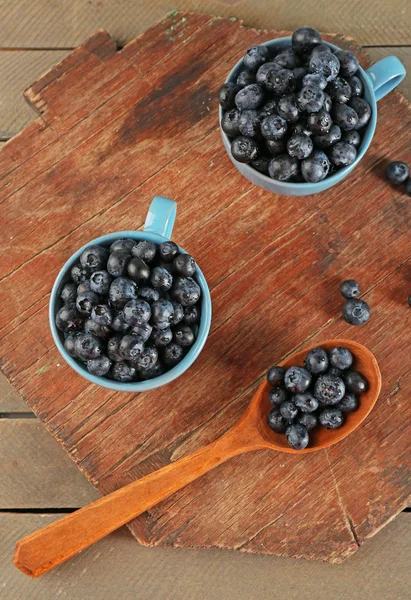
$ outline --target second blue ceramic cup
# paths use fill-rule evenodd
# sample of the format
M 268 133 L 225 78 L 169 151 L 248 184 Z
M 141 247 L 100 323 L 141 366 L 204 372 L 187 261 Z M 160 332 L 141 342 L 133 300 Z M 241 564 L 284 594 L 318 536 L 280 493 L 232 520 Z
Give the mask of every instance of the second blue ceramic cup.
M 302 196 L 314 194 L 325 190 L 340 182 L 357 166 L 369 147 L 375 131 L 377 120 L 377 102 L 396 87 L 404 78 L 406 74 L 405 68 L 398 58 L 393 55 L 377 62 L 366 71 L 360 67 L 357 74 L 363 82 L 364 88 L 364 98 L 371 105 L 372 115 L 364 133 L 361 145 L 358 150 L 356 160 L 350 165 L 339 170 L 334 174 L 317 183 L 302 183 L 284 182 L 273 179 L 259 172 L 249 165 L 237 161 L 232 157 L 230 140 L 221 128 L 221 120 L 223 112 L 220 106 L 220 126 L 223 142 L 227 152 L 236 168 L 250 181 L 256 185 L 274 193 L 291 196 Z M 291 37 L 284 37 L 267 42 L 263 44 L 273 54 L 285 48 L 291 47 Z M 226 82 L 235 82 L 240 72 L 244 69 L 242 58 L 235 66 L 228 76 Z M 339 49 L 336 45 L 323 41 L 334 51 Z
M 116 240 L 123 238 L 131 238 L 137 240 L 149 240 L 157 244 L 161 243 L 171 238 L 177 207 L 175 202 L 164 197 L 156 196 L 151 203 L 147 214 L 143 231 L 124 231 L 112 233 L 92 240 L 73 254 L 63 267 L 57 277 L 51 293 L 49 308 L 49 319 L 52 335 L 55 343 L 64 360 L 79 374 L 91 382 L 113 390 L 131 392 L 141 392 L 160 387 L 174 380 L 183 374 L 194 362 L 200 353 L 207 339 L 210 327 L 212 310 L 210 292 L 205 278 L 198 266 L 195 277 L 201 289 L 202 294 L 201 309 L 201 317 L 197 337 L 193 345 L 180 363 L 159 377 L 144 381 L 124 383 L 90 374 L 81 362 L 70 356 L 64 348 L 64 335 L 57 328 L 55 322 L 56 315 L 62 304 L 60 297 L 62 288 L 66 282 L 70 280 L 70 269 L 78 260 L 85 248 L 93 244 L 98 245 L 109 246 Z M 185 251 L 180 248 L 181 253 Z

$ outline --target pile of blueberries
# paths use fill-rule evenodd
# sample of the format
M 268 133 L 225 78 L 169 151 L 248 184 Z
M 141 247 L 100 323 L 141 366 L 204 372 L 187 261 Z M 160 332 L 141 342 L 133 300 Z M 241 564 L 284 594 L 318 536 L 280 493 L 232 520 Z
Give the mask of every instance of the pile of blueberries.
M 293 33 L 291 47 L 272 55 L 266 46 L 260 45 L 249 48 L 243 59 L 244 68 L 235 82 L 226 83 L 219 89 L 219 101 L 223 111 L 221 127 L 231 140 L 231 154 L 237 161 L 250 164 L 253 168 L 277 180 L 316 183 L 355 161 L 364 129 L 371 117 L 371 107 L 363 97 L 363 84 L 357 73 L 359 62 L 352 52 L 340 50 L 334 52 L 323 43 L 319 32 L 309 27 L 302 27 Z
M 267 374 L 267 379 L 270 386 L 269 401 L 275 407 L 268 413 L 268 423 L 271 429 L 277 433 L 285 433 L 288 444 L 294 449 L 299 450 L 306 448 L 310 440 L 310 433 L 316 426 L 323 426 L 328 429 L 337 429 L 343 425 L 345 414 L 355 411 L 359 405 L 358 395 L 368 390 L 368 382 L 363 375 L 352 369 L 354 358 L 350 351 L 343 347 L 336 347 L 328 353 L 320 346 L 309 351 L 304 361 L 304 367 L 292 366 L 288 370 L 278 366 L 272 367 Z
M 82 362 L 91 374 L 124 382 L 144 380 L 156 377 L 169 370 L 179 363 L 193 344 L 197 336 L 201 312 L 200 304 L 201 290 L 196 280 L 196 263 L 190 255 L 182 253 L 174 242 L 166 241 L 158 245 L 148 240 L 119 239 L 107 247 L 96 245 L 88 246 L 81 254 L 80 261 L 71 268 L 71 281 L 65 284 L 61 292 L 61 299 L 64 304 L 55 317 L 56 327 L 65 334 L 64 348 L 71 356 Z
M 388 180 L 395 185 L 399 185 L 404 184 L 404 190 L 407 195 L 411 197 L 411 183 L 410 170 L 408 164 L 402 161 L 395 161 L 390 163 L 387 167 L 386 171 L 386 175 Z

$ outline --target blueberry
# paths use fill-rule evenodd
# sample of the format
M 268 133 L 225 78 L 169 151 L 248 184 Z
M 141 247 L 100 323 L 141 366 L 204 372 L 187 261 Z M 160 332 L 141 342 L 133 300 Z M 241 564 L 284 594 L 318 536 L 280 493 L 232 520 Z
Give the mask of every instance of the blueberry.
M 269 60 L 269 52 L 267 47 L 262 45 L 256 45 L 249 48 L 244 55 L 243 60 L 244 65 L 248 70 L 255 71 L 263 64 Z
M 223 131 L 230 137 L 236 137 L 240 135 L 240 131 L 239 127 L 241 112 L 237 109 L 232 109 L 225 112 L 224 113 L 221 120 L 221 126 Z
M 349 280 L 345 280 L 340 286 L 340 291 L 343 297 L 347 299 L 356 298 L 360 293 L 360 288 L 358 282 L 355 280 L 351 279 Z
M 308 26 L 304 26 L 294 31 L 292 35 L 292 47 L 294 51 L 300 54 L 306 53 L 310 53 L 318 44 L 321 44 L 322 40 L 320 33 L 316 30 Z
M 356 394 L 349 393 L 348 392 L 338 404 L 337 407 L 340 410 L 344 413 L 348 413 L 353 412 L 358 409 L 359 403 L 358 398 L 354 395 Z
M 84 321 L 84 333 L 89 333 L 97 337 L 103 341 L 107 340 L 112 332 L 109 326 L 100 325 L 90 318 Z
M 344 381 L 338 377 L 326 374 L 327 375 L 320 375 L 317 380 L 314 387 L 314 395 L 321 404 L 326 405 L 335 405 L 344 397 L 345 389 Z
M 310 350 L 307 355 L 304 361 L 304 365 L 307 370 L 311 373 L 315 375 L 321 374 L 327 371 L 329 365 L 329 361 L 327 353 L 322 347 L 317 347 Z
M 258 145 L 255 140 L 244 136 L 239 136 L 232 141 L 231 147 L 231 151 L 233 158 L 239 162 L 248 163 L 257 158 L 259 154 L 259 150 Z
M 77 295 L 77 287 L 75 283 L 71 282 L 65 284 L 60 294 L 60 297 L 65 304 L 71 304 L 75 303 Z
M 306 118 L 300 118 L 300 119 L 297 123 L 291 124 L 290 129 L 292 135 L 301 133 L 310 137 L 312 134 L 311 130 L 308 127 L 306 122 Z
M 344 76 L 353 76 L 357 71 L 359 67 L 359 62 L 356 56 L 352 52 L 343 50 L 339 50 L 335 52 L 335 56 L 338 58 L 340 65 L 340 74 Z
M 275 95 L 281 96 L 285 94 L 294 90 L 296 85 L 296 78 L 293 71 L 286 69 L 282 69 L 278 70 L 272 66 L 266 74 L 266 78 L 265 87 L 267 90 Z
M 297 121 L 299 117 L 299 112 L 294 94 L 285 94 L 279 100 L 277 109 L 278 115 L 287 121 L 292 123 Z
M 336 368 L 342 371 L 351 367 L 353 362 L 353 356 L 351 352 L 347 348 L 343 347 L 336 347 L 331 350 L 329 355 L 329 359 L 331 366 Z
M 137 297 L 142 299 L 151 304 L 154 302 L 159 300 L 160 296 L 160 295 L 159 291 L 152 288 L 150 287 L 144 286 L 139 288 L 137 293 Z
M 361 142 L 361 137 L 358 131 L 354 130 L 350 130 L 343 133 L 342 138 L 343 141 L 357 148 L 360 146 Z
M 319 53 L 325 52 L 329 52 L 331 53 L 332 51 L 330 47 L 323 43 L 315 46 L 311 52 L 311 55 L 315 55 Z
M 165 369 L 160 360 L 156 360 L 158 361 L 151 367 L 140 369 L 139 374 L 141 380 L 144 380 L 153 379 L 160 376 L 164 373 Z
M 287 124 L 286 120 L 281 117 L 277 115 L 273 115 L 264 118 L 261 123 L 261 132 L 265 139 L 270 140 L 282 139 L 285 135 L 287 130 Z
M 323 90 L 327 87 L 327 82 L 325 78 L 320 74 L 312 73 L 307 73 L 303 79 L 302 82 L 302 86 L 312 86 L 317 87 Z
M 184 349 L 179 345 L 174 342 L 172 342 L 166 346 L 163 351 L 162 358 L 163 356 L 163 361 L 167 367 L 173 367 L 179 363 L 183 359 L 184 355 Z
M 89 272 L 101 270 L 105 267 L 108 255 L 107 249 L 101 246 L 95 245 L 91 245 L 85 249 L 82 253 L 80 257 L 80 262 L 83 268 L 89 269 Z
M 108 357 L 103 355 L 97 358 L 88 360 L 87 363 L 87 368 L 89 372 L 93 375 L 101 377 L 105 376 L 109 371 L 111 367 L 112 363 Z
M 163 267 L 158 266 L 152 269 L 150 279 L 151 285 L 156 289 L 162 291 L 166 291 L 171 289 L 173 282 L 173 278 L 171 274 L 167 269 Z
M 153 324 L 155 325 L 159 323 L 166 323 L 170 324 L 172 320 L 174 312 L 174 307 L 172 303 L 168 300 L 164 299 L 160 299 L 152 304 L 151 309 L 151 319 Z
M 173 301 L 171 303 L 174 311 L 170 321 L 171 326 L 172 325 L 176 325 L 183 321 L 185 314 L 185 310 L 181 304 L 177 302 Z M 191 307 L 187 307 L 188 311 L 190 308 L 198 310 L 195 306 L 191 306 Z
M 103 296 L 107 296 L 109 293 L 110 285 L 112 281 L 112 278 L 108 272 L 104 270 L 96 271 L 91 274 L 90 279 L 90 287 L 91 291 Z
M 306 182 L 314 183 L 318 182 L 324 179 L 328 174 L 330 167 L 330 163 L 327 157 L 324 153 L 320 151 L 314 150 L 310 156 L 302 161 L 301 166 L 301 171 L 304 178 Z
M 168 328 L 164 330 L 158 330 L 154 329 L 152 333 L 151 339 L 156 347 L 165 347 L 172 342 L 173 338 L 172 329 Z
M 128 238 L 125 238 L 117 240 L 111 244 L 109 251 L 111 253 L 118 250 L 123 251 L 128 253 L 132 253 L 131 252 L 136 243 L 136 241 L 132 239 Z
M 114 316 L 111 325 L 112 330 L 117 332 L 126 333 L 130 328 L 130 326 L 126 322 L 124 318 L 124 314 L 121 310 L 119 313 Z
M 109 293 L 109 297 L 110 301 L 115 308 L 119 309 L 123 308 L 126 303 L 130 300 L 136 298 L 137 294 L 137 288 L 136 284 L 127 278 L 120 277 L 113 280 L 110 286 Z
M 363 98 L 358 97 L 354 97 L 349 101 L 349 106 L 354 110 L 358 117 L 358 122 L 355 129 L 361 129 L 367 125 L 371 117 L 372 112 L 371 107 L 367 101 Z
M 299 167 L 299 163 L 297 159 L 292 157 L 287 154 L 283 154 L 275 157 L 270 161 L 269 166 L 269 174 L 271 178 L 281 181 L 287 181 L 294 177 L 298 173 Z
M 255 110 L 250 109 L 242 111 L 239 122 L 239 129 L 241 134 L 247 137 L 256 137 L 260 132 L 260 118 L 258 112 Z
M 324 92 L 324 103 L 323 107 L 326 111 L 330 113 L 332 108 L 332 102 L 331 98 L 328 93 Z
M 334 104 L 331 112 L 334 122 L 344 131 L 348 131 L 357 128 L 359 121 L 358 115 L 354 109 L 346 104 L 338 103 Z
M 265 95 L 263 88 L 258 84 L 254 83 L 244 87 L 236 94 L 235 99 L 235 103 L 238 109 L 242 110 L 247 109 L 255 109 L 263 105 Z
M 343 373 L 341 369 L 334 367 L 330 367 L 327 372 L 328 375 L 335 376 L 341 378 L 342 378 L 342 373 Z
M 409 178 L 410 174 L 410 170 L 407 164 L 403 162 L 399 161 L 394 161 L 387 166 L 386 173 L 387 179 L 394 184 L 400 184 L 405 182 Z
M 364 89 L 363 84 L 361 80 L 358 76 L 354 75 L 346 78 L 347 83 L 350 85 L 351 91 L 351 96 L 362 96 L 363 94 Z
M 346 103 L 350 100 L 352 93 L 351 87 L 345 79 L 341 77 L 337 77 L 328 84 L 327 91 L 333 101 L 340 103 Z
M 342 412 L 338 408 L 334 407 L 326 407 L 320 412 L 319 419 L 321 425 L 328 429 L 336 429 L 342 426 L 344 418 Z
M 292 420 L 296 417 L 298 413 L 298 409 L 293 401 L 289 400 L 286 400 L 281 404 L 279 408 L 280 412 L 284 419 L 288 420 Z
M 368 390 L 368 382 L 364 376 L 358 372 L 354 370 L 349 370 L 343 373 L 343 377 L 344 381 L 347 391 L 356 394 L 360 394 Z
M 173 287 L 172 292 L 173 299 L 180 303 L 183 307 L 195 305 L 199 300 L 201 296 L 201 290 L 199 286 L 193 278 L 178 277 Z
M 277 114 L 278 102 L 277 100 L 273 99 L 263 105 L 261 108 L 257 109 L 258 115 L 260 119 L 261 122 L 265 117 L 275 115 Z
M 241 88 L 240 86 L 231 82 L 227 82 L 221 86 L 218 92 L 218 99 L 219 103 L 224 110 L 235 108 L 235 97 L 238 92 Z
M 296 422 L 297 420 L 297 424 L 301 424 L 302 425 L 306 428 L 308 432 L 315 428 L 317 426 L 318 420 L 317 422 L 317 418 L 314 414 L 306 413 L 302 413 L 304 414 L 298 416 Z
M 287 427 L 286 432 L 286 436 L 288 444 L 295 450 L 301 450 L 307 447 L 309 442 L 309 435 L 307 429 L 304 425 L 300 424 L 294 424 Z
M 82 333 L 77 336 L 75 340 L 75 351 L 77 356 L 82 360 L 89 360 L 97 358 L 102 355 L 103 345 L 101 339 L 90 333 Z
M 70 356 L 75 357 L 77 356 L 75 350 L 75 342 L 77 334 L 70 334 L 65 338 L 64 343 L 64 347 L 67 352 Z
M 271 156 L 265 156 L 261 155 L 255 160 L 251 161 L 251 166 L 258 171 L 266 175 L 268 175 L 268 169 L 269 163 L 271 159 Z
M 338 59 L 335 55 L 330 52 L 325 51 L 323 52 L 319 52 L 311 56 L 309 63 L 309 72 L 314 73 L 321 75 L 329 82 L 336 78 L 339 73 L 340 68 L 340 64 Z
M 274 387 L 269 393 L 268 395 L 269 401 L 272 405 L 279 406 L 285 401 L 289 399 L 289 394 L 287 390 L 282 387 Z
M 184 324 L 180 324 L 176 326 L 175 325 L 173 333 L 174 339 L 176 343 L 183 347 L 190 346 L 194 343 L 195 339 L 194 333 L 192 329 L 189 325 Z
M 333 145 L 330 149 L 329 153 L 329 157 L 331 161 L 335 166 L 340 167 L 348 166 L 354 162 L 357 156 L 357 151 L 355 147 L 351 145 L 344 141 L 340 141 Z
M 126 334 L 121 340 L 119 348 L 119 352 L 123 359 L 128 360 L 134 363 L 139 355 L 142 351 L 144 347 L 144 343 L 139 336 L 136 335 Z
M 82 293 L 91 291 L 91 284 L 89 279 L 87 279 L 81 283 L 77 286 L 77 295 L 82 294 Z
M 236 83 L 241 88 L 247 86 L 256 82 L 256 74 L 253 72 L 249 70 L 243 70 L 239 75 L 237 78 Z
M 301 159 L 307 158 L 311 153 L 313 149 L 313 142 L 310 137 L 302 133 L 297 133 L 292 135 L 289 139 L 287 143 L 287 151 L 290 156 L 294 158 Z
M 150 304 L 140 299 L 135 300 L 131 300 L 125 304 L 123 309 L 124 319 L 127 324 L 133 327 L 137 327 L 147 323 L 151 317 L 151 309 Z
M 342 316 L 346 322 L 352 325 L 360 325 L 365 323 L 369 320 L 370 316 L 370 310 L 368 305 L 365 301 L 358 299 L 348 299 L 344 304 L 342 311 Z
M 320 88 L 310 85 L 308 85 L 303 87 L 297 95 L 297 105 L 301 111 L 305 111 L 309 113 L 313 113 L 319 111 L 323 107 L 324 103 L 324 92 Z
M 88 269 L 83 267 L 80 263 L 76 263 L 71 269 L 71 277 L 74 283 L 79 284 L 83 282 L 88 278 L 90 274 Z
M 265 143 L 268 149 L 273 156 L 278 156 L 276 155 L 282 154 L 286 152 L 286 140 L 287 139 L 283 138 L 282 139 L 272 140 L 266 140 Z
M 278 53 L 273 62 L 280 65 L 282 68 L 292 70 L 301 67 L 301 61 L 300 57 L 296 54 L 292 48 L 288 48 Z
M 110 360 L 114 362 L 121 362 L 124 360 L 123 359 L 119 351 L 121 341 L 121 337 L 119 336 L 113 336 L 108 340 L 107 345 L 107 353 Z
M 333 124 L 328 132 L 318 135 L 314 136 L 313 140 L 317 147 L 323 149 L 331 147 L 341 139 L 342 133 L 340 127 L 337 125 Z
M 131 251 L 132 256 L 141 258 L 145 263 L 149 263 L 155 258 L 157 250 L 156 246 L 153 242 L 146 240 L 137 241 Z
M 200 319 L 200 312 L 198 307 L 196 306 L 189 306 L 184 308 L 184 317 L 183 321 L 188 325 L 194 325 L 198 323 Z
M 136 380 L 136 371 L 135 367 L 126 362 L 116 362 L 112 367 L 110 373 L 113 379 L 122 382 L 128 382 Z
M 286 371 L 285 368 L 277 366 L 273 366 L 267 373 L 267 380 L 270 386 L 275 387 L 277 387 L 283 384 L 284 380 L 284 376 Z
M 405 194 L 411 197 L 411 178 L 408 178 L 406 181 L 404 186 L 404 190 Z
M 162 260 L 166 263 L 172 263 L 179 254 L 179 248 L 177 244 L 171 241 L 165 241 L 159 245 L 159 253 Z
M 302 393 L 298 393 L 294 395 L 293 400 L 296 407 L 304 413 L 311 413 L 318 409 L 318 400 L 314 397 L 312 393 L 306 391 Z
M 104 304 L 98 304 L 92 308 L 91 315 L 91 319 L 95 321 L 97 324 L 105 326 L 111 325 L 113 320 L 113 316 L 112 309 L 108 305 Z
M 133 328 L 131 331 L 131 334 L 140 337 L 143 342 L 147 342 L 150 337 L 151 336 L 153 331 L 153 327 L 149 324 L 147 323 L 143 323 L 143 324 Z
M 284 433 L 287 427 L 287 421 L 282 416 L 278 408 L 273 408 L 268 415 L 268 424 L 271 429 L 277 433 Z
M 261 86 L 265 87 L 267 80 L 268 73 L 270 72 L 275 73 L 283 68 L 278 64 L 273 62 L 268 62 L 259 67 L 256 76 L 256 82 Z
M 320 134 L 327 133 L 330 129 L 332 125 L 332 121 L 331 116 L 325 109 L 320 109 L 318 112 L 312 113 L 308 116 L 307 121 L 307 125 L 313 134 Z
M 137 358 L 135 362 L 137 368 L 142 370 L 149 369 L 153 368 L 156 363 L 158 359 L 158 351 L 153 346 L 149 346 L 144 348 Z
M 286 371 L 284 378 L 284 382 L 287 389 L 292 393 L 301 393 L 307 390 L 311 383 L 311 374 L 304 368 L 296 366 L 293 366 Z
M 150 269 L 146 263 L 142 259 L 138 257 L 134 257 L 128 262 L 127 269 L 127 273 L 129 278 L 136 283 L 143 284 L 147 282 L 150 277 Z
M 81 314 L 89 316 L 94 306 L 98 304 L 100 300 L 99 296 L 93 292 L 89 291 L 81 293 L 77 296 L 76 303 L 76 308 Z
M 125 275 L 127 271 L 127 265 L 131 258 L 130 253 L 120 250 L 116 250 L 110 255 L 107 261 L 107 272 L 114 277 L 120 277 Z

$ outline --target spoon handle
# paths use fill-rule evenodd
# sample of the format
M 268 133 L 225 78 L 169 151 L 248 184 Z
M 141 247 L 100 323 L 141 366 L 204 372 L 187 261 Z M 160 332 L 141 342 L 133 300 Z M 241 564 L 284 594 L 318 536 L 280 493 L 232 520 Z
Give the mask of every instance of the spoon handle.
M 245 442 L 237 426 L 214 442 L 134 482 L 127 485 L 23 538 L 17 542 L 13 561 L 16 567 L 29 576 L 36 577 L 51 570 L 134 518 L 157 504 L 199 477 L 225 461 L 231 457 L 253 449 L 253 444 Z

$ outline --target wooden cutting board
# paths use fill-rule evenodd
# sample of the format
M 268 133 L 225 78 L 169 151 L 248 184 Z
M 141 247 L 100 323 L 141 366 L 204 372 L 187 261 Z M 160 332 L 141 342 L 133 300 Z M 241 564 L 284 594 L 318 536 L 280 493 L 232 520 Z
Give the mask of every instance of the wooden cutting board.
M 257 452 L 234 458 L 131 523 L 129 528 L 140 543 L 149 545 L 229 548 L 338 562 L 343 560 L 405 507 L 410 490 L 410 451 L 411 381 L 409 342 L 411 277 L 409 235 L 411 204 L 400 188 L 392 188 L 383 177 L 386 160 L 411 160 L 410 135 L 411 107 L 397 91 L 380 102 L 377 132 L 365 159 L 345 182 L 322 194 L 301 198 L 279 197 L 252 186 L 233 167 L 222 146 L 218 126 L 216 92 L 229 71 L 248 46 L 289 33 L 246 29 L 238 21 L 198 14 L 174 13 L 119 51 L 105 30 L 96 34 L 25 91 L 26 98 L 39 113 L 38 119 L 3 147 L 0 164 L 1 260 L 1 369 L 86 476 L 104 495 L 162 466 L 222 434 L 242 413 L 267 369 L 300 346 L 334 337 L 349 337 L 367 345 L 379 359 L 384 382 L 382 394 L 373 413 L 359 430 L 334 448 L 303 456 Z M 149 202 L 156 193 L 176 199 L 179 213 L 173 238 L 196 257 L 212 289 L 214 315 L 210 337 L 199 359 L 186 375 L 164 388 L 140 395 L 117 393 L 88 384 L 65 364 L 53 344 L 48 325 L 47 310 L 50 290 L 61 265 L 80 245 L 106 232 L 142 227 Z M 367 326 L 351 328 L 341 318 L 340 280 L 357 277 L 373 314 Z M 352 40 L 329 34 L 326 39 L 357 52 L 366 67 L 369 59 Z

